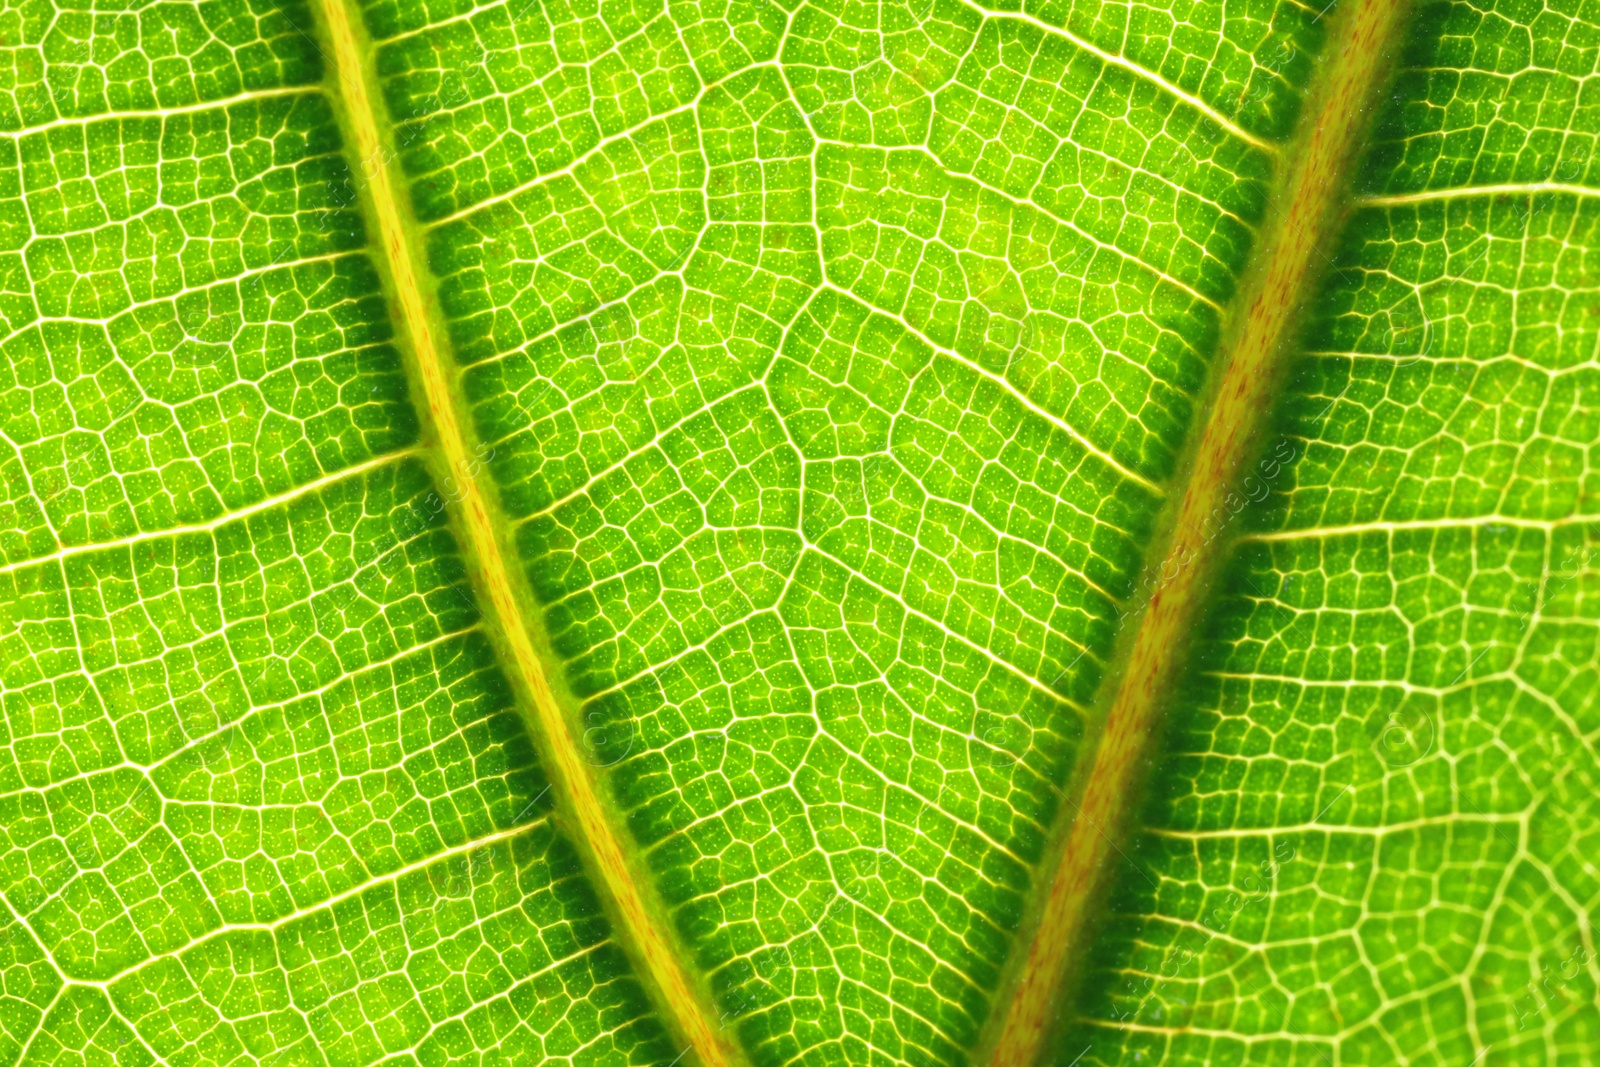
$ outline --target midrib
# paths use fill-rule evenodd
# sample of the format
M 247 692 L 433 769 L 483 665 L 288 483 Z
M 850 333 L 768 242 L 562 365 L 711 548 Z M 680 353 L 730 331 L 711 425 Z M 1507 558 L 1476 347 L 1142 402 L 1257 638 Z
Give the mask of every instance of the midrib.
M 992 1067 L 1023 1067 L 1038 1062 L 1064 997 L 1073 994 L 1068 964 L 1087 959 L 1086 920 L 1096 906 L 1128 817 L 1128 802 L 1140 787 L 1162 700 L 1176 681 L 1183 650 L 1226 540 L 1216 536 L 1215 515 L 1225 516 L 1234 481 L 1262 427 L 1308 284 L 1317 280 L 1329 236 L 1335 236 L 1349 184 L 1349 162 L 1357 151 L 1379 86 L 1389 69 L 1406 3 L 1402 0 L 1358 0 L 1339 16 L 1310 90 L 1300 132 L 1283 157 L 1289 162 L 1236 306 L 1244 311 L 1230 327 L 1220 361 L 1223 371 L 1184 482 L 1174 488 L 1177 505 L 1160 565 L 1147 572 L 1155 588 L 1133 631 L 1121 672 L 1108 682 L 1109 704 L 1097 747 L 1053 874 L 1039 884 L 1045 895 L 1026 944 L 1019 944 L 1008 989 L 1001 989 L 982 1049 L 993 1049 Z
M 503 639 L 502 649 L 519 691 L 519 708 L 532 710 L 530 726 L 545 755 L 553 783 L 577 817 L 582 839 L 575 843 L 588 854 L 624 926 L 624 941 L 641 964 L 670 1025 L 691 1047 L 705 1067 L 728 1067 L 732 1054 L 711 1022 L 708 1006 L 687 979 L 670 940 L 648 908 L 535 646 L 523 607 L 531 598 L 509 569 L 497 533 L 496 512 L 472 473 L 480 468 L 460 423 L 450 376 L 452 362 L 438 336 L 416 265 L 418 259 L 389 168 L 396 155 L 384 137 L 368 80 L 372 72 L 347 5 L 350 0 L 315 0 L 314 7 L 332 54 L 324 56 L 334 68 L 346 122 L 378 232 L 379 248 L 400 314 L 398 329 L 408 342 L 440 456 L 459 493 L 452 520 L 466 540 L 478 588 Z

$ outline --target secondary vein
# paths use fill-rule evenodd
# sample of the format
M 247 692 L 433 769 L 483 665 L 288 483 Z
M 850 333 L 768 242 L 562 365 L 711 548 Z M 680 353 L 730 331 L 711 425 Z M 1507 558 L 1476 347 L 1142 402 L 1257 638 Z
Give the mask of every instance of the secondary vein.
M 496 533 L 495 513 L 472 473 L 479 468 L 459 420 L 441 339 L 437 336 L 419 280 L 416 258 L 388 166 L 394 155 L 381 136 L 367 68 L 345 0 L 319 0 L 317 5 L 332 48 L 332 62 L 376 217 L 381 253 L 388 265 L 399 306 L 401 332 L 408 337 L 438 445 L 459 494 L 457 520 L 475 561 L 481 589 L 505 642 L 516 681 L 532 704 L 531 724 L 551 760 L 550 773 L 577 816 L 583 840 L 615 905 L 628 937 L 672 1020 L 706 1067 L 728 1067 L 729 1055 L 697 993 L 692 989 L 670 943 L 653 919 L 600 799 L 541 659 L 533 645 L 519 595 Z

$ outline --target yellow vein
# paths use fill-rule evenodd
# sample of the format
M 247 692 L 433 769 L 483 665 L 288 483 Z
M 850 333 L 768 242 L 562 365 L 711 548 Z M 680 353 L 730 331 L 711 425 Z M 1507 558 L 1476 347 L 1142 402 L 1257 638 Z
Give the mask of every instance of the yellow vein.
M 421 643 L 409 646 L 389 656 L 337 675 L 328 682 L 279 701 L 250 706 L 244 713 L 189 741 L 154 763 L 144 765 L 127 759 L 118 766 L 149 772 L 170 764 L 208 742 L 239 728 L 263 712 L 286 707 L 321 696 L 346 683 L 354 685 L 356 680 L 393 666 L 409 657 L 420 654 L 479 630 L 479 623 L 460 629 L 442 633 Z M 89 777 L 88 773 L 81 773 L 68 780 Z M 446 736 L 450 739 L 461 736 L 457 733 Z M 61 781 L 55 781 L 51 787 L 59 787 Z M 437 747 L 438 741 L 428 747 Z M 91 774 L 103 773 L 98 769 Z
M 1198 449 L 1182 490 L 1159 575 L 1172 575 L 1155 590 L 1134 634 L 1125 668 L 1113 682 L 1105 725 L 1084 784 L 1083 793 L 1028 944 L 1023 947 L 1012 989 L 999 991 L 992 1048 L 995 1067 L 1024 1067 L 1038 1058 L 1066 987 L 1065 961 L 1082 953 L 1085 923 L 1111 861 L 1132 789 L 1141 775 L 1163 693 L 1170 691 L 1183 636 L 1193 627 L 1215 553 L 1210 522 L 1224 501 L 1264 415 L 1276 366 L 1290 336 L 1305 287 L 1314 276 L 1320 250 L 1336 220 L 1347 161 L 1365 127 L 1369 99 L 1380 78 L 1404 5 L 1393 0 L 1359 0 L 1332 37 L 1321 80 L 1308 103 L 1304 139 L 1289 156 L 1276 214 L 1261 237 L 1257 262 L 1243 289 L 1216 398 L 1202 428 Z
M 292 502 L 338 483 L 353 479 L 374 469 L 418 454 L 418 449 L 409 449 L 378 456 L 344 469 L 330 473 L 280 494 L 268 497 L 236 510 L 223 512 L 212 519 L 202 522 L 135 534 L 109 541 L 66 546 L 51 553 L 0 565 L 0 575 L 23 569 L 53 562 L 60 562 L 77 555 L 133 546 L 141 543 L 163 540 L 187 534 L 213 532 L 221 527 Z
M 886 311 L 867 303 L 850 291 L 827 279 L 819 287 L 877 313 L 891 318 L 929 348 L 993 383 L 1016 402 L 1066 435 L 1091 455 L 1121 476 L 1158 496 L 1164 495 L 1164 488 L 1120 461 L 1110 452 L 1104 451 L 1089 438 L 1061 417 L 1041 405 L 1008 378 L 987 368 L 957 351 L 941 346 L 898 314 Z
M 107 326 L 134 312 L 150 307 L 175 304 L 185 295 L 221 289 L 227 285 L 245 282 L 253 278 L 277 272 L 341 260 L 357 260 L 365 255 L 360 249 L 345 249 L 297 259 L 283 259 L 244 269 L 235 274 L 217 277 L 209 281 L 188 284 L 167 294 L 122 305 L 108 315 L 97 317 L 82 315 L 42 316 L 28 320 L 0 339 L 0 344 L 43 324 L 96 324 Z M 94 230 L 83 230 L 60 234 L 69 238 L 89 234 Z
M 1370 522 L 1344 525 L 1241 534 L 1240 540 L 1254 542 L 1287 542 L 1362 535 L 1369 533 L 1384 533 L 1388 534 L 1498 527 L 1547 531 L 1564 526 L 1600 521 L 1600 516 L 1576 515 L 1547 520 L 1491 514 L 1476 516 Z
M 1453 835 L 1463 825 L 1520 825 L 1526 822 L 1527 814 L 1493 814 L 1453 812 L 1440 816 L 1419 818 L 1385 824 L 1338 824 L 1315 822 L 1278 826 L 1188 831 L 1151 828 L 1141 832 L 1165 839 L 1191 841 L 1220 840 L 1253 840 L 1265 837 L 1282 837 L 1314 833 L 1350 835 L 1381 836 L 1431 829 L 1441 829 Z
M 104 989 L 162 960 L 178 957 L 196 947 L 236 933 L 250 931 L 273 933 L 307 916 L 325 912 L 381 886 L 396 884 L 406 877 L 462 855 L 498 845 L 542 827 L 548 820 L 542 817 L 535 821 L 499 830 L 445 849 L 384 874 L 371 877 L 318 902 L 304 906 L 270 921 L 226 923 L 175 948 L 151 955 L 103 979 L 71 978 L 73 984 Z M 60 899 L 58 894 L 49 899 Z
M 374 44 L 384 47 L 418 37 L 430 33 L 436 33 L 460 22 L 469 22 L 478 16 L 489 12 L 507 8 L 508 4 L 507 0 L 493 0 L 493 2 L 461 11 L 454 15 L 434 21 L 423 20 L 413 27 L 383 38 L 375 39 Z M 413 10 L 426 16 L 430 12 L 420 7 Z M 527 7 L 513 15 L 513 19 L 526 11 Z
M 1167 272 L 1155 264 L 1114 244 L 1108 243 L 1080 227 L 1074 219 L 1045 207 L 1031 199 L 1021 198 L 993 185 L 974 174 L 951 169 L 924 148 L 915 146 L 885 149 L 885 153 L 891 155 L 912 153 L 922 157 L 944 174 L 957 181 L 970 182 L 979 189 L 1004 200 L 1016 208 L 1041 213 L 1103 250 L 1111 253 L 1147 271 L 1196 300 L 1220 312 L 1223 307 L 1217 300 L 1204 294 L 1188 283 Z M 819 145 L 848 149 L 856 147 L 849 142 L 830 139 L 817 139 Z M 1216 258 L 1207 249 L 1202 249 L 1202 254 L 1216 263 Z
M 318 86 L 313 84 L 244 91 L 227 97 L 164 108 L 116 110 L 81 116 L 63 116 L 32 126 L 26 126 L 18 130 L 0 131 L 0 137 L 20 138 L 55 128 L 85 125 L 103 121 L 159 119 L 202 113 L 246 102 L 300 95 L 312 95 L 318 93 Z
M 511 659 L 509 666 L 533 703 L 533 723 L 553 760 L 549 770 L 557 788 L 564 791 L 579 821 L 581 833 L 631 940 L 673 1019 L 705 1067 L 725 1067 L 730 1055 L 687 977 L 673 947 L 652 918 L 540 658 L 533 645 L 486 495 L 471 474 L 477 467 L 458 417 L 441 340 L 436 335 L 419 280 L 415 253 L 400 212 L 399 197 L 386 164 L 371 168 L 369 191 L 376 218 L 381 253 L 391 272 L 400 313 L 399 327 L 409 339 L 439 447 L 460 491 L 458 518 L 476 561 L 490 612 L 498 622 Z M 367 70 L 346 0 L 318 0 L 317 6 L 332 45 L 331 56 L 359 158 L 385 162 L 393 157 L 381 137 Z
M 1118 54 L 1107 51 L 1076 35 L 1063 27 L 1052 25 L 1028 13 L 993 10 L 978 3 L 970 3 L 972 8 L 991 18 L 1023 22 L 1047 34 L 1064 39 L 1080 50 L 1091 54 L 1108 64 L 1119 68 L 1149 83 L 1200 112 L 1227 133 L 1260 149 L 1275 153 L 1279 150 L 1279 146 L 1248 131 L 1204 100 L 1187 92 L 1158 74 Z
M 1548 193 L 1600 198 L 1600 189 L 1557 182 L 1535 182 L 1449 188 L 1401 194 L 1379 195 L 1360 198 L 1357 203 L 1365 207 L 1385 207 L 1480 197 L 1521 196 Z
M 692 98 L 673 107 L 654 114 L 618 132 L 606 135 L 562 166 L 541 174 L 502 192 L 493 194 L 470 204 L 463 205 L 444 215 L 422 221 L 423 225 L 430 230 L 475 214 L 492 206 L 514 199 L 523 193 L 561 177 L 570 177 L 576 182 L 578 168 L 614 145 L 627 141 L 651 125 L 694 111 L 709 94 L 730 80 L 751 70 L 766 67 L 776 68 L 777 64 L 769 61 L 741 68 L 713 82 L 705 83 Z

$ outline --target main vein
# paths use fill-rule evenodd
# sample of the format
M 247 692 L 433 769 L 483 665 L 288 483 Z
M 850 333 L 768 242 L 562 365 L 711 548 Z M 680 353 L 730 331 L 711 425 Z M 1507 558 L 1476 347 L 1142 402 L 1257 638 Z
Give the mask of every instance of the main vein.
M 1227 516 L 1227 495 L 1270 406 L 1276 366 L 1289 345 L 1307 284 L 1316 280 L 1327 238 L 1335 229 L 1348 185 L 1348 161 L 1356 150 L 1403 19 L 1404 0 L 1359 0 L 1339 18 L 1308 99 L 1298 151 L 1286 155 L 1289 166 L 1238 305 L 1243 312 L 1229 335 L 1221 380 L 1182 492 L 1154 589 L 1132 636 L 1132 645 L 1121 674 L 1116 677 L 1102 734 L 1058 863 L 1016 977 L 1014 994 L 997 997 L 992 1063 L 997 1067 L 1020 1067 L 1037 1062 L 1063 996 L 1071 994 L 1065 965 L 1071 955 L 1086 960 L 1085 920 L 1094 908 L 1126 817 L 1129 797 L 1137 788 L 1163 696 L 1176 680 L 1176 669 L 1222 542 L 1215 535 L 1217 515 Z
M 489 611 L 502 632 L 515 676 L 533 706 L 532 726 L 543 740 L 553 780 L 575 810 L 583 837 L 634 947 L 678 1028 L 706 1067 L 726 1067 L 729 1056 L 700 999 L 690 986 L 667 939 L 652 918 L 596 791 L 578 746 L 536 650 L 498 538 L 490 504 L 472 474 L 478 468 L 460 424 L 443 351 L 420 286 L 415 258 L 387 162 L 395 156 L 380 134 L 364 57 L 345 0 L 317 0 L 351 129 L 376 216 L 381 252 L 390 270 L 401 316 L 399 327 L 409 338 L 439 448 L 459 494 L 458 520 L 476 562 L 481 589 L 489 598 Z

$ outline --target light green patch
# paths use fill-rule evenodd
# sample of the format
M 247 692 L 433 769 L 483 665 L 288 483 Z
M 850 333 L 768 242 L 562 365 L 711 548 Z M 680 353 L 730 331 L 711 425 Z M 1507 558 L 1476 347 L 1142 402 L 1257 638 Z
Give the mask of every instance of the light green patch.
M 1335 11 L 1290 0 L 1049 0 L 997 6 L 956 0 L 361 0 L 383 150 L 355 159 L 310 9 L 299 3 L 159 3 L 99 12 L 28 0 L 0 15 L 0 1063 L 687 1063 L 675 1006 L 642 979 L 570 832 L 498 658 L 495 625 L 530 623 L 650 905 L 737 1064 L 967 1065 L 992 1019 L 1117 662 L 1119 636 L 1183 480 L 1212 375 Z M 1355 205 L 1318 291 L 1225 564 L 1171 711 L 1151 790 L 1055 1049 L 1062 1063 L 1586 1064 L 1600 1055 L 1600 947 L 1594 940 L 1600 592 L 1600 201 L 1591 193 L 1600 18 L 1576 0 L 1421 3 L 1354 180 Z M 468 471 L 441 471 L 362 202 L 390 164 L 473 454 L 530 600 L 529 620 L 486 620 L 449 519 Z

